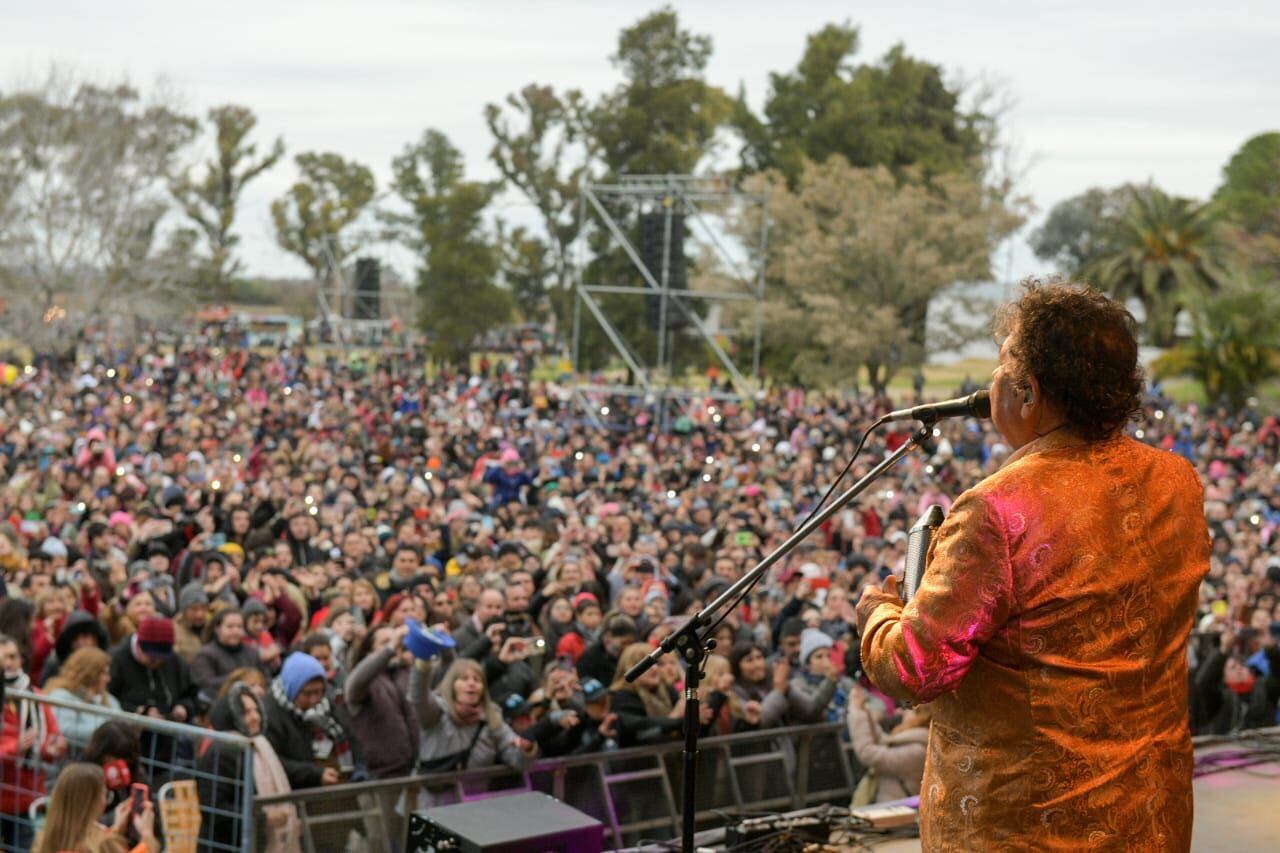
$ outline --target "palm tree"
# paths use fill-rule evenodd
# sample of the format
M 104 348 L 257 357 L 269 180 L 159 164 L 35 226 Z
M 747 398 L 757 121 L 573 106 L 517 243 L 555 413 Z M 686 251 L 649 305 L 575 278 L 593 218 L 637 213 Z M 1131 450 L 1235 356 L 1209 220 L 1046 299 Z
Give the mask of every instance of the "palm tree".
M 1204 386 L 1207 399 L 1212 403 L 1225 398 L 1234 409 L 1241 407 L 1249 395 L 1262 381 L 1280 375 L 1280 307 L 1263 287 L 1238 281 L 1225 284 L 1222 292 L 1192 302 L 1190 307 L 1194 325 L 1193 335 L 1153 362 L 1153 369 L 1157 379 L 1179 374 L 1191 376 Z
M 1147 343 L 1168 348 L 1174 343 L 1177 317 L 1192 299 L 1203 297 L 1217 290 L 1225 275 L 1215 234 L 1215 214 L 1210 205 L 1170 195 L 1152 186 L 1133 190 L 1132 202 L 1118 223 L 1115 238 L 1110 251 L 1086 266 L 1081 275 L 1119 299 L 1137 298 L 1145 312 L 1144 330 Z

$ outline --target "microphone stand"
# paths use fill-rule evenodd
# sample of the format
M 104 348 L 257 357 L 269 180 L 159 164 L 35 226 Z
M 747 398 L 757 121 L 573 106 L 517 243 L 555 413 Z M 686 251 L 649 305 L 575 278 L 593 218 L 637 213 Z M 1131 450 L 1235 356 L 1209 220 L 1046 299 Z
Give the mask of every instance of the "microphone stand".
M 681 846 L 684 853 L 694 853 L 696 794 L 696 766 L 700 723 L 698 690 L 706 655 L 715 647 L 710 635 L 716 623 L 715 615 L 729 603 L 747 595 L 775 563 L 785 557 L 840 509 L 863 492 L 899 460 L 930 437 L 937 417 L 922 422 L 922 426 L 900 447 L 876 465 L 865 475 L 799 528 L 783 543 L 670 635 L 652 652 L 632 667 L 625 675 L 627 682 L 633 682 L 655 665 L 664 654 L 676 651 L 686 664 L 684 698 L 684 748 L 682 754 L 682 827 Z

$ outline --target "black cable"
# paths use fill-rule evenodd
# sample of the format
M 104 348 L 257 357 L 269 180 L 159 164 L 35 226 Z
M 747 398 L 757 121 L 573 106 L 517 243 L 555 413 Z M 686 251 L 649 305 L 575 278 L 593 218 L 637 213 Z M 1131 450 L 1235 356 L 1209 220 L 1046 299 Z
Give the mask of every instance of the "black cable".
M 820 500 L 810 511 L 803 521 L 798 524 L 796 528 L 802 527 L 812 519 L 826 502 L 851 469 L 861 452 L 867 440 L 873 431 L 885 422 L 882 417 L 872 424 L 862 435 L 853 455 L 839 475 L 832 483 Z M 722 609 L 721 615 L 704 631 L 703 637 L 713 635 L 721 623 L 726 619 L 728 615 L 736 610 L 755 587 L 755 582 L 739 593 L 735 599 Z

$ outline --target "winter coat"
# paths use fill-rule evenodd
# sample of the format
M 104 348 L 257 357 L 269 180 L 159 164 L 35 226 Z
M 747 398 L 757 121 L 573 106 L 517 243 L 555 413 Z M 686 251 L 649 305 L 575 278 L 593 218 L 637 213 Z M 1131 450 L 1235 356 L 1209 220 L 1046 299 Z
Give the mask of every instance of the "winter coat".
M 88 711 L 83 711 L 53 706 L 53 712 L 62 733 L 70 743 L 79 746 L 86 745 L 95 729 L 107 720 L 107 716 Z M 87 699 L 64 688 L 58 688 L 49 692 L 50 698 L 98 705 L 111 710 L 122 710 L 119 701 L 109 693 L 103 694 L 97 701 Z
M 640 696 L 632 690 L 616 690 L 611 692 L 611 701 L 610 710 L 617 714 L 617 729 L 619 746 L 623 748 L 669 742 L 679 736 L 683 729 L 683 719 L 679 717 L 650 717 Z M 668 688 L 674 697 L 675 691 Z
M 388 647 L 366 656 L 347 676 L 344 686 L 344 701 L 349 713 L 354 737 L 363 747 L 362 752 L 368 776 L 374 779 L 411 775 L 416 764 L 420 745 L 421 730 L 406 691 L 409 677 L 407 668 L 389 669 L 388 663 L 396 652 L 394 648 Z
M 231 672 L 240 668 L 261 668 L 257 649 L 243 643 L 235 648 L 226 647 L 215 640 L 202 645 L 191 664 L 191 674 L 199 689 L 210 696 L 216 695 Z
M 827 709 L 839 685 L 836 680 L 823 677 L 817 677 L 801 671 L 793 676 L 789 682 L 788 695 L 790 709 L 788 723 L 795 725 L 809 724 L 825 722 Z
M 314 731 L 311 726 L 296 718 L 290 710 L 278 704 L 270 690 L 262 700 L 264 721 L 263 733 L 274 748 L 285 770 L 291 789 L 317 787 L 321 785 L 323 769 L 316 761 L 313 750 Z
M 175 638 L 174 651 L 184 660 L 191 664 L 203 644 L 199 631 L 188 626 L 183 617 L 179 615 L 173 619 Z
M 130 635 L 110 652 L 110 690 L 125 711 L 138 712 L 147 707 L 154 707 L 167 717 L 173 708 L 180 705 L 186 709 L 188 723 L 196 717 L 198 687 L 191 677 L 188 665 L 177 656 L 172 654 L 159 668 L 150 669 L 137 660 L 132 648 L 134 635 Z
M 618 663 L 618 657 L 610 655 L 605 649 L 601 640 L 597 640 L 587 647 L 578 660 L 577 669 L 580 679 L 584 681 L 589 678 L 594 678 L 607 686 L 613 682 Z
M 409 677 L 409 694 L 411 705 L 422 731 L 418 755 L 422 762 L 464 752 L 472 742 L 478 727 L 484 727 L 475 740 L 465 768 L 479 768 L 501 763 L 522 770 L 530 759 L 518 748 L 514 731 L 504 722 L 495 727 L 484 721 L 468 725 L 457 724 L 441 696 L 430 688 L 432 674 L 414 666 Z
M 865 709 L 850 708 L 847 718 L 847 726 L 856 757 L 862 767 L 876 770 L 878 781 L 876 802 L 892 801 L 919 794 L 924 769 L 929 733 L 929 726 L 915 727 L 891 734 L 885 734 Z
M 790 705 L 788 694 L 769 688 L 749 684 L 738 680 L 729 689 L 741 703 L 756 701 L 760 703 L 760 720 L 756 726 L 751 726 L 740 719 L 735 727 L 738 731 L 769 728 L 780 725 Z
M 45 705 L 39 706 L 37 712 L 43 715 L 43 724 L 46 730 L 46 736 L 43 744 L 35 744 L 25 755 L 19 756 L 18 749 L 20 723 L 16 701 L 5 701 L 0 719 L 0 779 L 5 781 L 0 787 L 0 814 L 27 816 L 28 807 L 36 799 L 45 794 L 45 781 L 43 769 L 39 769 L 41 762 L 49 760 L 50 756 L 42 752 L 50 737 L 59 733 L 59 728 L 51 706 Z M 40 693 L 38 689 L 31 689 L 32 693 Z

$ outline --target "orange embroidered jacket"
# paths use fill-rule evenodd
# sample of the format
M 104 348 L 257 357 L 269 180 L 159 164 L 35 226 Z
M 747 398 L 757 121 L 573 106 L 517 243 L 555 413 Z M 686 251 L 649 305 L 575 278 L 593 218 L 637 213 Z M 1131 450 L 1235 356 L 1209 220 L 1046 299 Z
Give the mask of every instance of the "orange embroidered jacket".
M 863 665 L 871 679 L 890 696 L 935 704 L 921 794 L 921 834 L 923 850 L 1067 850 L 1188 851 L 1192 825 L 1192 752 L 1189 728 L 1186 647 L 1210 550 L 1201 482 L 1184 459 L 1121 436 L 1092 444 L 1061 430 L 1024 446 L 996 473 L 959 497 L 932 543 L 920 587 L 907 607 L 883 591 L 869 591 L 858 604 Z

